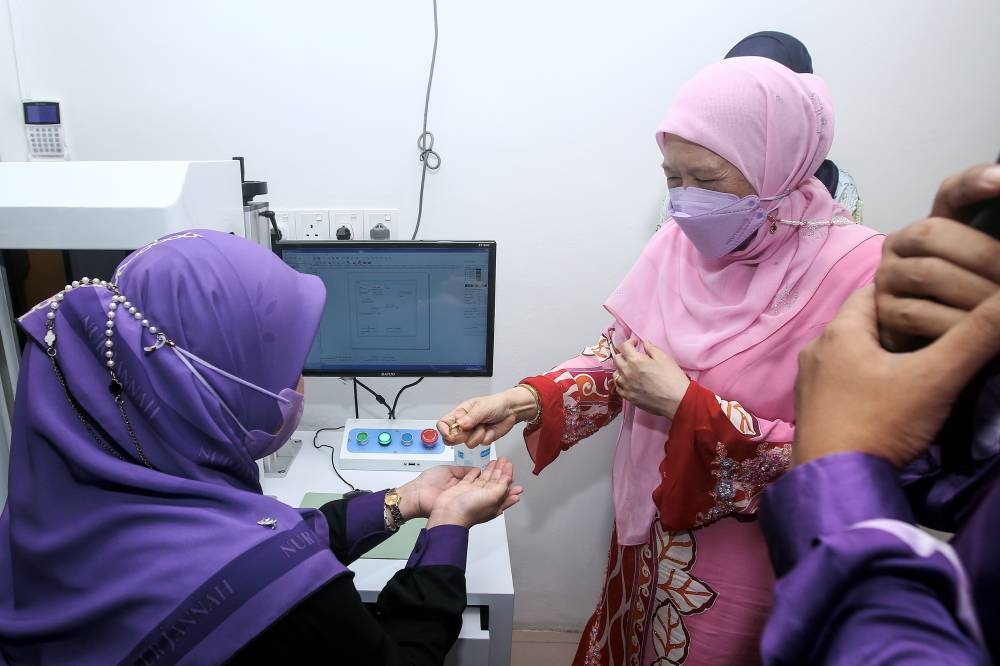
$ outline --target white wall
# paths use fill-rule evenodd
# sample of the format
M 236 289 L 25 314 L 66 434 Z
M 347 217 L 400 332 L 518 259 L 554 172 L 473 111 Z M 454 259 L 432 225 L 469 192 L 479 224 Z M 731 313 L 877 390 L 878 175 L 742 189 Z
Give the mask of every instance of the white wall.
M 594 340 L 607 319 L 599 304 L 629 267 L 653 228 L 663 184 L 652 134 L 676 88 L 702 65 L 719 57 L 742 35 L 761 29 L 788 30 L 808 43 L 817 69 L 830 83 L 840 113 L 833 157 L 855 175 L 863 193 L 868 224 L 884 230 L 896 229 L 924 213 L 942 176 L 970 162 L 991 160 L 1000 146 L 1000 91 L 995 84 L 1000 47 L 995 35 L 1000 3 L 982 0 L 945 5 L 927 0 L 732 3 L 600 2 L 593 0 L 441 0 L 441 42 L 430 119 L 444 167 L 429 179 L 422 238 L 493 238 L 499 242 L 496 373 L 492 380 L 428 380 L 404 396 L 400 416 L 433 419 L 464 397 L 507 387 L 526 374 L 541 371 Z M 406 232 L 414 221 L 419 168 L 416 152 L 431 39 L 431 0 L 174 2 L 11 0 L 24 95 L 61 98 L 74 159 L 185 159 L 247 157 L 250 177 L 268 180 L 272 207 L 399 207 Z M 519 626 L 579 628 L 593 607 L 604 565 L 610 524 L 609 473 L 613 432 L 607 431 L 580 445 L 539 478 L 529 476 L 530 463 L 516 435 L 505 442 L 527 488 L 523 504 L 508 514 Z M 23 157 L 23 131 L 11 107 L 16 97 L 4 35 L 0 29 L 0 151 L 5 159 Z M 336 380 L 310 381 L 307 424 L 338 426 L 349 412 L 350 392 Z M 373 381 L 386 392 L 403 381 Z M 381 414 L 367 401 L 369 416 Z
M 0 0 L 0 159 L 23 159 L 25 144 L 23 138 L 18 140 L 17 133 L 9 131 L 19 123 L 19 100 L 20 96 L 13 38 L 9 17 L 7 0 Z M 0 408 L 0 468 L 0 507 L 6 501 L 8 486 L 8 458 L 10 433 L 6 407 Z

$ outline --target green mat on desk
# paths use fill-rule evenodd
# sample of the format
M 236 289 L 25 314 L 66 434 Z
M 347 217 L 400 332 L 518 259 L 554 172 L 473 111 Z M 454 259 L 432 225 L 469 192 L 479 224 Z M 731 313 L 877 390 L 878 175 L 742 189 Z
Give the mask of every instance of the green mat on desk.
M 414 519 L 407 522 L 392 536 L 371 550 L 361 556 L 362 558 L 407 560 L 409 557 L 421 530 L 425 527 L 427 519 Z M 301 503 L 301 508 L 318 508 L 330 501 L 342 498 L 342 494 L 320 493 L 307 493 Z

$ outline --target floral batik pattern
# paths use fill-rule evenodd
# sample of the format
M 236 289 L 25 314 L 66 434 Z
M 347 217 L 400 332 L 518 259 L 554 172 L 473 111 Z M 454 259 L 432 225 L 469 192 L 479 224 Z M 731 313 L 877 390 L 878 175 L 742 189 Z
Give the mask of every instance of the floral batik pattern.
M 790 462 L 791 441 L 765 441 L 763 423 L 736 401 L 726 400 L 692 381 L 672 421 L 664 457 L 660 463 L 662 483 L 653 493 L 664 527 L 672 531 L 705 526 L 731 514 L 751 515 L 756 512 L 762 490 L 786 470 Z M 790 439 L 791 427 L 780 427 L 781 434 Z M 772 432 L 780 429 L 770 426 Z
M 577 666 L 643 666 L 650 664 L 673 666 L 683 664 L 689 653 L 690 637 L 685 625 L 686 616 L 709 611 L 718 596 L 713 589 L 690 573 L 696 559 L 697 549 L 694 533 L 688 530 L 672 533 L 664 531 L 657 520 L 653 522 L 648 543 L 640 546 L 621 546 L 613 536 L 607 574 L 599 603 L 585 630 L 573 664 Z
M 592 435 L 615 419 L 623 407 L 622 400 L 615 389 L 612 377 L 615 369 L 612 356 L 611 329 L 607 329 L 596 344 L 583 350 L 580 355 L 541 375 L 523 379 L 521 383 L 530 384 L 538 391 L 542 406 L 542 423 L 526 428 L 525 433 L 529 451 L 535 463 L 535 473 L 539 472 L 559 455 L 580 441 Z
M 768 483 L 783 473 L 789 467 L 791 456 L 791 443 L 786 443 L 776 447 L 764 442 L 758 444 L 754 455 L 741 461 L 737 461 L 729 457 L 727 448 L 720 442 L 717 446 L 712 472 L 717 481 L 714 487 L 709 494 L 714 500 L 714 504 L 708 512 L 697 515 L 696 524 L 707 524 L 723 516 L 735 513 L 755 513 L 761 498 L 761 492 Z
M 738 432 L 746 437 L 754 438 L 761 435 L 757 419 L 744 408 L 739 402 L 726 400 L 716 395 L 715 397 L 724 415 Z

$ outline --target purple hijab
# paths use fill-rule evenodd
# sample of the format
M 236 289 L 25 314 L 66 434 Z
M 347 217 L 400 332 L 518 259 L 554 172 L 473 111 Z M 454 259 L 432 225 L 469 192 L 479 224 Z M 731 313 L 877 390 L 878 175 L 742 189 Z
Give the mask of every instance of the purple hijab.
M 105 319 L 112 293 L 101 287 L 82 287 L 66 293 L 55 318 L 58 360 L 71 394 L 124 460 L 99 447 L 69 404 L 44 348 L 47 307 L 36 308 L 20 319 L 27 336 L 15 401 L 8 501 L 0 518 L 0 551 L 11 555 L 0 562 L 0 658 L 19 663 L 221 663 L 317 588 L 346 571 L 329 550 L 327 523 L 316 510 L 297 510 L 262 495 L 257 468 L 246 447 L 241 429 L 171 350 L 143 351 L 152 338 L 134 318 L 118 317 L 114 333 L 117 370 L 125 390 L 125 409 L 152 470 L 142 465 L 109 390 L 109 375 L 104 363 Z M 122 293 L 178 345 L 223 370 L 274 393 L 295 386 L 318 326 L 326 294 L 319 279 L 295 272 L 263 247 L 227 234 L 197 230 L 163 238 L 125 258 L 114 277 Z M 277 401 L 207 370 L 202 374 L 247 430 L 276 431 L 282 420 Z M 274 527 L 257 523 L 266 517 L 278 520 Z

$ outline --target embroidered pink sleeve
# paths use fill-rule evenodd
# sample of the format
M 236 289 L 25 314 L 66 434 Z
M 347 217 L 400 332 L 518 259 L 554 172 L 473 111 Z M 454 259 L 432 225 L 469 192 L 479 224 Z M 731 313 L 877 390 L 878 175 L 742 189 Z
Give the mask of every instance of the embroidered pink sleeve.
M 762 420 L 745 410 L 738 402 L 725 400 L 693 381 L 679 407 L 672 424 L 665 455 L 660 466 L 663 481 L 653 494 L 662 525 L 671 531 L 700 527 L 730 514 L 754 514 L 758 508 L 761 490 L 788 469 L 794 425 L 788 422 Z
M 542 405 L 542 419 L 539 425 L 525 429 L 524 435 L 527 448 L 535 464 L 534 473 L 538 474 L 563 451 L 596 432 L 615 418 L 621 410 L 622 402 L 615 389 L 612 379 L 614 366 L 611 355 L 610 329 L 604 332 L 597 344 L 584 350 L 581 354 L 545 374 L 522 379 L 521 383 L 531 384 L 538 392 Z

